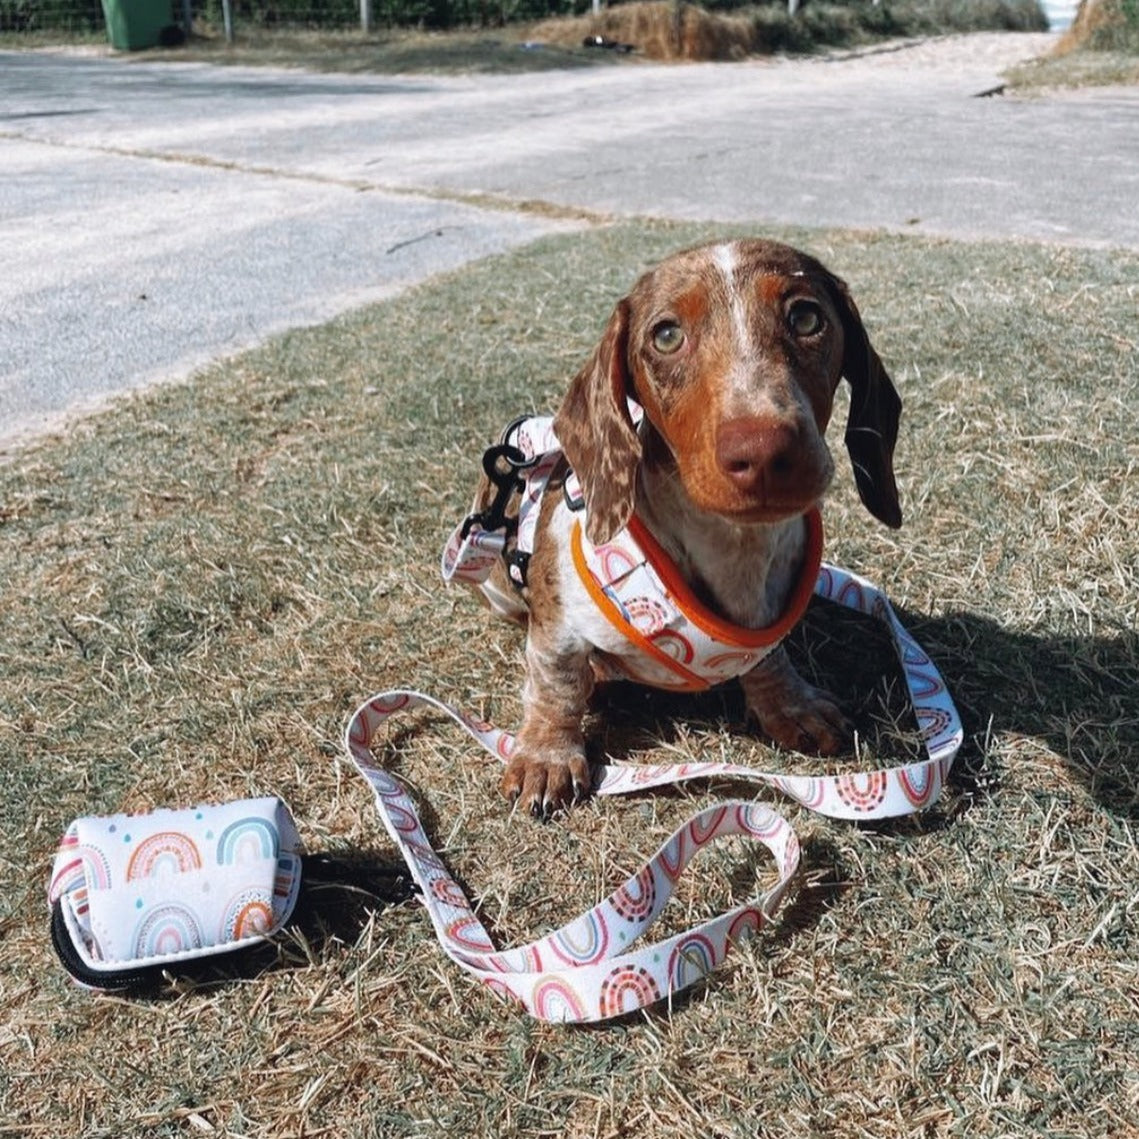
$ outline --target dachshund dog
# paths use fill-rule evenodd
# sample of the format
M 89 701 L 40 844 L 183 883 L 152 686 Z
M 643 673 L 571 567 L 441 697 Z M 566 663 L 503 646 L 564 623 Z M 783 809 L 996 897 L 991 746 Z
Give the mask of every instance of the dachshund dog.
M 871 513 L 890 528 L 902 524 L 892 462 L 902 402 L 868 337 L 846 285 L 808 255 L 770 240 L 741 240 L 700 246 L 671 256 L 643 276 L 615 308 L 597 348 L 573 381 L 552 424 L 565 461 L 542 497 L 524 586 L 502 561 L 483 588 L 493 608 L 527 627 L 522 724 L 500 785 L 506 796 L 539 817 L 567 807 L 590 789 L 582 722 L 595 682 L 616 677 L 645 678 L 645 669 L 628 663 L 638 651 L 664 658 L 659 635 L 622 632 L 610 610 L 660 607 L 658 602 L 613 603 L 610 587 L 585 566 L 582 544 L 592 546 L 594 565 L 614 561 L 611 545 L 623 533 L 635 533 L 658 578 L 670 580 L 702 628 L 726 630 L 730 646 L 762 642 L 757 632 L 775 627 L 781 636 L 807 606 L 822 549 L 817 506 L 832 480 L 835 465 L 824 439 L 839 378 L 851 384 L 851 402 L 845 438 L 861 500 Z M 749 657 L 739 675 L 749 716 L 769 738 L 789 749 L 835 755 L 849 743 L 850 726 L 832 696 L 801 678 L 776 639 Z M 484 478 L 474 505 L 486 504 L 494 490 Z M 651 678 L 647 682 L 688 689 L 701 684 Z M 576 504 L 568 492 L 573 479 L 580 488 Z

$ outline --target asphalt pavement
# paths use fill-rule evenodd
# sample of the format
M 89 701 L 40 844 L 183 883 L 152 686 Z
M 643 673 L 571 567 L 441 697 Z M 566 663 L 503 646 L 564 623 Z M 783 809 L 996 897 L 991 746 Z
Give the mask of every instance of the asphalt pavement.
M 982 94 L 999 86 L 1002 67 L 1043 50 L 1046 36 L 953 37 L 859 57 L 677 67 L 646 64 L 516 76 L 414 77 L 345 76 L 42 52 L 0 52 L 0 453 L 117 393 L 182 375 L 288 327 L 315 323 L 445 270 L 556 231 L 634 214 L 737 222 L 759 231 L 765 223 L 881 228 L 962 238 L 1022 239 L 1139 248 L 1139 89 L 1111 89 L 1029 98 Z

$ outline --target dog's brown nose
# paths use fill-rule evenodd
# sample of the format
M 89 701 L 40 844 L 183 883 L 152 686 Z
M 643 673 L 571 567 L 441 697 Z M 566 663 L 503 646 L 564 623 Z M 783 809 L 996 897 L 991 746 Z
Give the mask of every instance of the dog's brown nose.
M 783 421 L 765 417 L 742 417 L 725 422 L 719 427 L 716 439 L 716 461 L 723 473 L 743 492 L 753 494 L 771 491 L 787 480 L 794 472 L 798 434 L 794 426 Z

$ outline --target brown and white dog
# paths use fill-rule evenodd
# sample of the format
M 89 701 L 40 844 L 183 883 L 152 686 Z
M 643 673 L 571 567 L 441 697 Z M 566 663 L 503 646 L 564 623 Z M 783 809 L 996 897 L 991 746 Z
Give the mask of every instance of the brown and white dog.
M 899 527 L 901 515 L 892 464 L 901 404 L 844 283 L 806 254 L 769 240 L 741 240 L 701 246 L 671 256 L 641 278 L 613 312 L 600 343 L 573 382 L 553 422 L 557 438 L 582 487 L 585 537 L 597 548 L 637 519 L 708 612 L 748 631 L 777 623 L 802 573 L 811 514 L 830 484 L 835 468 L 824 438 L 840 376 L 852 387 L 845 439 L 862 502 L 885 525 Z M 517 589 L 500 564 L 485 588 L 495 608 L 528 627 L 523 722 L 501 784 L 504 794 L 538 816 L 566 807 L 590 788 L 581 724 L 595 680 L 631 647 L 597 609 L 572 559 L 571 536 L 580 519 L 560 492 L 544 494 L 525 588 Z M 802 679 L 781 647 L 776 647 L 741 678 L 748 713 L 766 735 L 787 748 L 833 754 L 846 746 L 850 726 L 831 696 Z M 484 507 L 495 489 L 484 479 L 475 504 Z M 629 415 L 630 398 L 645 411 L 637 425 Z

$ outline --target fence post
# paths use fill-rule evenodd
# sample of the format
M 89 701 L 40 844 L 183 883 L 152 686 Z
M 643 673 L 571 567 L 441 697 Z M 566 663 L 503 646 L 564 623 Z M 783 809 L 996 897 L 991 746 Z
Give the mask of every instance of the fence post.
M 233 30 L 231 0 L 222 0 L 223 21 L 225 38 L 227 44 L 233 44 Z
M 369 34 L 372 30 L 373 23 L 372 12 L 372 4 L 371 0 L 360 0 L 360 17 L 361 29 L 364 34 Z

